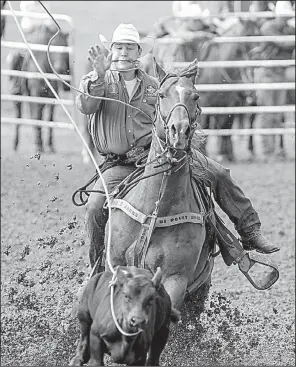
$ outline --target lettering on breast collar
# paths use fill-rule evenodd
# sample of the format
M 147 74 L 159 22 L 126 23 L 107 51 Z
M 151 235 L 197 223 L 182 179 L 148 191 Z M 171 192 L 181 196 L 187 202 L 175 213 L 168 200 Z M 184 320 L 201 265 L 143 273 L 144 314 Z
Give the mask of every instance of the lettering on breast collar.
M 142 224 L 143 224 L 146 222 L 147 216 L 139 211 L 126 201 L 121 199 L 114 199 L 111 204 L 111 208 L 115 208 L 120 209 L 123 211 L 133 219 L 137 221 Z
M 189 223 L 204 224 L 204 219 L 202 214 L 192 213 L 188 212 L 190 213 L 183 213 L 171 216 L 157 218 L 155 226 L 158 227 L 164 227 L 171 226 L 183 223 Z
M 166 227 L 184 223 L 192 223 L 204 225 L 204 215 L 201 213 L 195 213 L 188 212 L 170 216 L 162 217 L 158 217 L 156 220 L 155 227 Z M 126 201 L 121 199 L 114 199 L 111 204 L 111 208 L 116 208 L 121 210 L 133 219 L 137 221 L 143 225 L 146 221 L 148 216 L 144 214 L 139 211 Z

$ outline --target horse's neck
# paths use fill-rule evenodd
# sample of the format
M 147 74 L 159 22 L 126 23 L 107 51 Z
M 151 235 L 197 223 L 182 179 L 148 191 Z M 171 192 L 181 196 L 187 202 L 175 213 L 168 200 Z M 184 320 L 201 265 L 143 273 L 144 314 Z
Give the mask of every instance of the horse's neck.
M 178 197 L 183 198 L 188 194 L 190 184 L 189 163 L 187 162 L 181 167 L 167 176 L 166 177 L 166 187 L 162 186 L 164 177 L 164 173 L 161 172 L 167 169 L 169 173 L 169 164 L 167 163 L 158 167 L 154 167 L 167 161 L 164 155 L 157 162 L 157 155 L 162 153 L 159 143 L 155 137 L 153 137 L 149 155 L 147 161 L 148 162 L 154 161 L 145 167 L 144 175 L 149 177 L 141 180 L 139 185 L 141 196 L 142 194 L 141 200 L 143 200 L 143 205 L 146 209 L 148 205 L 154 207 L 160 193 L 164 192 L 162 200 L 162 208 L 165 209 L 167 203 L 171 208 L 172 202 L 172 195 L 175 201 L 178 201 Z M 181 166 L 184 162 L 182 160 Z

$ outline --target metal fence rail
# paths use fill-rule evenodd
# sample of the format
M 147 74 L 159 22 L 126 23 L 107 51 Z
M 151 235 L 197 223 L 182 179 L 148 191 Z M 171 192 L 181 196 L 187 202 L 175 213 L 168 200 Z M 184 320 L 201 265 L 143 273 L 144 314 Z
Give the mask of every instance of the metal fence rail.
M 210 91 L 214 92 L 221 91 L 235 91 L 268 90 L 291 90 L 295 89 L 295 83 L 291 82 L 283 82 L 281 83 L 259 83 L 231 84 L 199 84 L 195 85 L 196 89 L 200 92 L 203 91 Z
M 1 117 L 1 124 L 3 123 L 10 124 L 14 124 L 14 125 L 18 124 L 30 126 L 40 126 L 57 128 L 61 128 L 66 129 L 75 130 L 74 126 L 70 123 L 60 122 L 50 121 L 31 119 L 17 118 Z
M 271 42 L 282 42 L 286 44 L 293 45 L 295 44 L 295 36 L 293 35 L 287 35 L 285 36 L 247 36 L 225 37 L 214 37 L 210 39 L 211 42 L 216 43 L 250 43 Z M 157 45 L 158 44 L 172 44 L 170 43 L 181 44 L 185 41 L 181 38 L 175 37 L 177 38 L 168 37 L 166 38 L 161 38 L 156 40 Z
M 263 129 L 257 129 L 253 128 L 255 129 L 222 129 L 218 130 L 212 129 L 205 129 L 204 128 L 203 133 L 208 136 L 230 136 L 228 135 L 236 136 L 240 136 L 261 135 L 295 135 L 295 128 L 285 128 Z
M 16 76 L 30 78 L 38 78 L 40 79 L 44 77 L 38 72 L 31 72 L 15 70 L 5 69 L 1 69 L 1 75 L 6 76 Z M 59 80 L 59 79 L 55 74 L 49 73 L 44 73 L 47 78 L 47 79 L 54 80 Z M 60 75 L 61 78 L 66 81 L 70 81 L 72 80 L 72 76 L 68 75 Z
M 257 12 L 231 12 L 225 13 L 213 14 L 194 16 L 184 16 L 178 18 L 187 19 L 205 19 L 218 18 L 222 19 L 235 18 L 247 19 L 266 18 L 275 18 L 275 13 L 271 11 L 261 11 Z M 276 15 L 284 18 L 295 18 L 295 12 L 291 11 L 293 12 L 287 12 L 286 14 Z M 160 18 L 163 20 L 172 20 L 177 18 L 173 16 L 172 16 L 167 16 Z
M 295 66 L 295 59 L 285 59 L 281 60 L 248 60 L 226 61 L 198 61 L 199 68 L 232 68 L 255 67 L 286 67 Z M 190 62 L 172 62 L 172 66 L 176 68 L 184 68 L 189 66 Z
M 55 98 L 39 97 L 19 95 L 1 94 L 1 100 L 8 101 L 28 102 L 35 103 L 40 103 L 49 104 L 54 105 L 52 104 L 60 105 L 61 103 L 68 106 L 72 106 L 74 105 L 74 101 L 69 99 L 62 99 L 58 100 Z
M 27 49 L 27 47 L 25 43 L 21 42 L 7 41 L 1 40 L 1 46 L 10 48 L 19 49 Z M 72 47 L 62 46 L 57 46 L 54 45 L 50 46 L 50 52 L 70 53 L 74 52 Z M 47 51 L 48 47 L 47 45 L 40 44 L 36 44 L 28 43 L 29 47 L 34 51 Z

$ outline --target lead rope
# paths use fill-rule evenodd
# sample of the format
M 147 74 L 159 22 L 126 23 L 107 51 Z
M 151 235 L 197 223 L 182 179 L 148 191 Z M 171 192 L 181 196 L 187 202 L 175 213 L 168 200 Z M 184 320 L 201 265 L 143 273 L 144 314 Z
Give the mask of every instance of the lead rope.
M 111 287 L 110 294 L 110 299 L 111 311 L 114 322 L 116 326 L 121 333 L 126 336 L 134 336 L 140 333 L 141 330 L 135 333 L 126 333 L 120 326 L 115 315 L 113 298 L 114 294 L 114 288 L 116 280 L 116 273 L 111 263 L 110 256 L 111 232 L 111 205 L 107 187 L 101 172 L 93 155 L 85 140 L 79 130 L 75 122 L 61 100 L 44 73 L 38 63 L 28 43 L 20 25 L 13 9 L 9 0 L 8 4 L 23 40 L 26 45 L 29 52 L 38 70 L 44 79 L 49 88 L 52 92 L 55 97 L 60 103 L 61 106 L 75 128 L 78 134 L 86 148 L 96 168 L 102 182 L 103 187 L 106 194 L 108 205 L 109 222 L 110 224 L 108 228 L 108 238 L 106 256 L 107 263 L 113 275 L 112 281 L 111 281 L 109 286 Z M 50 61 L 49 52 L 50 42 L 57 36 L 60 31 L 60 27 L 55 20 L 42 3 L 40 0 L 39 2 L 57 26 L 58 30 L 56 34 L 52 37 L 48 44 L 48 48 L 47 52 L 48 60 L 53 71 L 58 78 L 65 84 L 83 94 L 89 95 L 71 86 L 62 79 L 54 69 Z M 92 270 L 89 278 L 91 278 L 98 263 L 98 258 Z M 142 112 L 143 112 L 135 107 L 130 106 Z M 124 104 L 129 105 L 123 102 L 121 102 Z M 147 117 L 151 118 L 147 114 Z

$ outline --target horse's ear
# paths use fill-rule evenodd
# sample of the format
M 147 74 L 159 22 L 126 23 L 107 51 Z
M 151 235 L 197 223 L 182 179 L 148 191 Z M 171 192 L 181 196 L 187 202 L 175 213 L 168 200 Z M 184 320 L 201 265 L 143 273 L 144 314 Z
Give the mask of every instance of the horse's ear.
M 197 77 L 198 79 L 199 73 L 198 60 L 196 59 L 194 59 L 193 62 L 191 62 L 187 68 L 181 72 L 180 76 L 184 76 L 191 79 L 192 83 L 195 84 Z
M 159 81 L 160 83 L 164 77 L 165 77 L 166 73 L 157 62 L 154 56 L 153 59 L 153 67 L 155 75 Z
M 161 283 L 162 277 L 162 272 L 160 267 L 157 267 L 157 270 L 152 279 L 152 282 L 156 289 L 159 289 Z

